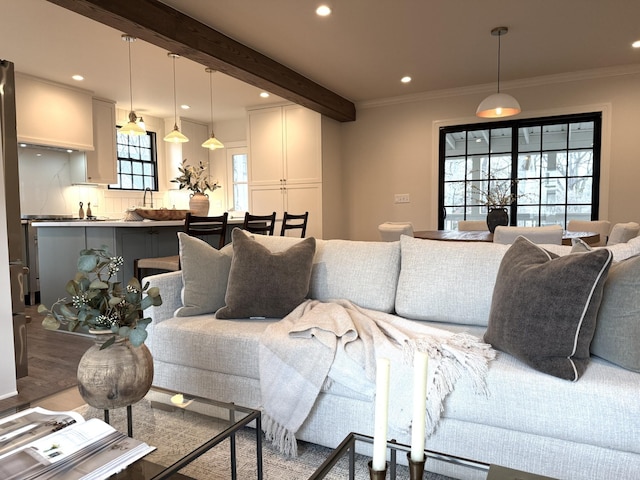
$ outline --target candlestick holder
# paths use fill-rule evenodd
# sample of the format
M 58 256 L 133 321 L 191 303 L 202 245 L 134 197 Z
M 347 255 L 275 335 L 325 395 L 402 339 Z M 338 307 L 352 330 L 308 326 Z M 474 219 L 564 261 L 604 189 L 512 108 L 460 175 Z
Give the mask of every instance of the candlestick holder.
M 368 461 L 368 465 L 370 480 L 385 480 L 386 476 L 387 467 L 387 463 L 385 463 L 385 469 L 383 470 L 373 470 L 372 465 L 372 461 Z
M 411 458 L 411 453 L 408 451 L 407 456 L 409 468 L 410 480 L 422 480 L 424 473 L 425 462 L 426 458 L 421 461 L 413 461 Z

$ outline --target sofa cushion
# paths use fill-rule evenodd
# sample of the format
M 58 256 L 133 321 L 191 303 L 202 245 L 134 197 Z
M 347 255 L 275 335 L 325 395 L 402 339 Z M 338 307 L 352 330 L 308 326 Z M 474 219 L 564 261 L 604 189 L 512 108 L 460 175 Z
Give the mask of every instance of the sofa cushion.
M 494 290 L 488 327 L 483 339 L 498 349 L 509 353 L 539 371 L 568 380 L 576 381 L 586 368 L 590 357 L 589 346 L 594 334 L 596 318 L 602 295 L 603 288 L 612 259 L 612 254 L 607 249 L 559 257 L 520 236 L 503 256 Z
M 618 365 L 640 373 L 640 255 L 612 264 L 604 288 L 603 296 L 597 318 L 595 334 L 591 346 L 591 353 Z
M 231 246 L 226 246 L 219 251 L 201 239 L 191 236 L 183 232 L 178 233 L 181 270 L 183 281 L 183 286 L 181 294 L 183 306 L 175 310 L 175 316 L 182 317 L 209 313 L 213 313 L 225 304 L 225 296 L 229 272 L 231 264 Z
M 393 312 L 398 278 L 400 271 L 400 242 L 371 242 L 361 241 L 331 240 L 322 242 L 318 246 L 310 286 L 310 297 L 322 301 L 329 301 L 337 299 L 346 299 L 361 307 L 386 312 Z
M 494 284 L 501 259 L 510 246 L 483 242 L 462 242 L 426 240 L 403 236 L 401 240 L 401 267 L 396 298 L 396 311 L 400 316 L 411 319 L 486 326 L 488 321 Z
M 303 302 L 308 293 L 312 266 L 315 250 L 315 237 L 307 238 L 295 244 L 285 251 L 274 253 L 259 243 L 241 229 L 234 229 L 232 233 L 233 256 L 230 269 L 224 307 L 220 308 L 216 313 L 216 318 L 248 318 L 253 317 L 282 318 Z

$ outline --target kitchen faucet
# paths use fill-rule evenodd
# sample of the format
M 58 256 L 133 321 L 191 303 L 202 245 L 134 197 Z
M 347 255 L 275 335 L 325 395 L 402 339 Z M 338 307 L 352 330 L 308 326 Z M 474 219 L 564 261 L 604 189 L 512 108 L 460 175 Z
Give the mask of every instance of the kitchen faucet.
M 146 207 L 146 197 L 147 191 L 150 192 L 150 207 L 152 208 L 154 207 L 153 202 L 153 191 L 148 187 L 146 187 L 144 191 L 143 200 L 143 207 Z

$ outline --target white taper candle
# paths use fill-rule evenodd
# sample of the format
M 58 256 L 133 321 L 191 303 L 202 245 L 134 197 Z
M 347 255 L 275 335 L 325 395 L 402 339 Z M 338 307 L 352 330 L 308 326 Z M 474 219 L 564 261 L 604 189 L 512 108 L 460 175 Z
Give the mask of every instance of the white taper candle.
M 413 413 L 411 443 L 411 460 L 415 462 L 424 461 L 425 429 L 426 403 L 428 361 L 428 357 L 426 353 L 417 351 L 414 354 L 413 396 Z
M 374 433 L 372 469 L 376 471 L 382 471 L 386 469 L 387 434 L 388 424 L 389 377 L 390 367 L 390 361 L 386 358 L 376 358 L 376 393 L 375 404 Z

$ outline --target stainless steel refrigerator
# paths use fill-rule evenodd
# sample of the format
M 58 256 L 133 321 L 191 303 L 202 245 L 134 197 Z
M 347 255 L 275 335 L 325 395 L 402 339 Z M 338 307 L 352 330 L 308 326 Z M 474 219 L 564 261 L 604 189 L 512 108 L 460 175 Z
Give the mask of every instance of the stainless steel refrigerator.
M 27 342 L 25 318 L 23 232 L 21 225 L 19 184 L 18 151 L 16 120 L 15 85 L 14 65 L 11 61 L 0 60 L 0 143 L 5 183 L 6 216 L 8 237 L 9 265 L 11 280 L 11 291 L 16 359 L 16 372 L 17 378 L 27 375 Z

